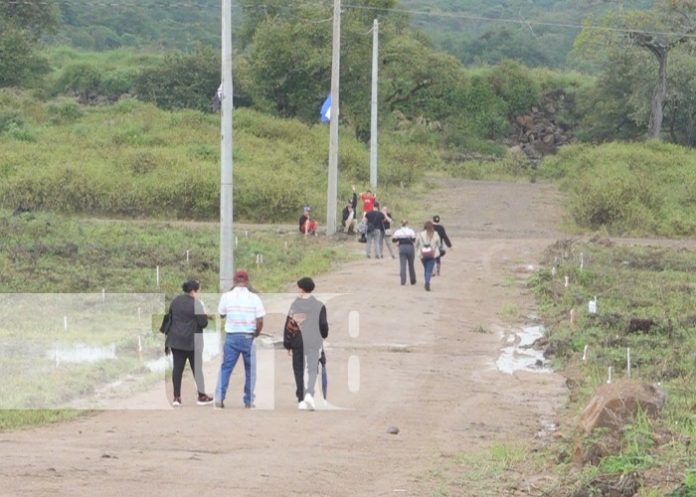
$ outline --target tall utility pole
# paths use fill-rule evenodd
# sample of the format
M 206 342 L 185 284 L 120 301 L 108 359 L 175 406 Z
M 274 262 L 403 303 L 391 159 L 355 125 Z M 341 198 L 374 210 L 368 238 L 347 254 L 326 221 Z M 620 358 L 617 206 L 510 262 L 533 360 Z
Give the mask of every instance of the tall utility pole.
M 327 197 L 327 235 L 332 235 L 336 233 L 337 211 L 338 144 L 339 107 L 340 52 L 341 0 L 334 0 L 332 57 L 331 88 L 330 133 L 329 162 Z
M 377 123 L 378 109 L 378 20 L 375 19 L 373 25 L 373 39 L 372 62 L 372 85 L 371 108 L 371 123 L 370 146 L 370 184 L 374 190 L 377 185 L 377 168 L 378 146 L 378 127 Z
M 232 123 L 233 101 L 232 67 L 231 30 L 231 0 L 222 0 L 222 18 L 221 27 L 222 37 L 221 44 L 222 48 L 221 59 L 222 92 L 221 103 L 221 178 L 220 201 L 220 260 L 219 291 L 226 291 L 230 289 L 233 283 L 234 261 L 233 222 L 233 168 L 232 145 Z

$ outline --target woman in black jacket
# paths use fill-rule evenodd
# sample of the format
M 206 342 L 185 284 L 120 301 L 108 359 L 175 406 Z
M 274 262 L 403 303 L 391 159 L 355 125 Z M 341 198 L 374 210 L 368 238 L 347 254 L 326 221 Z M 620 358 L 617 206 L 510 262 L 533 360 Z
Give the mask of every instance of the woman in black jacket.
M 173 370 L 172 374 L 173 390 L 173 407 L 181 406 L 181 387 L 183 372 L 187 358 L 197 384 L 198 394 L 197 405 L 204 405 L 211 404 L 214 399 L 205 393 L 202 368 L 203 330 L 208 324 L 206 311 L 200 299 L 200 282 L 193 280 L 189 280 L 182 284 L 183 294 L 175 297 L 170 306 L 170 325 L 167 333 L 166 344 L 171 351 L 173 358 Z

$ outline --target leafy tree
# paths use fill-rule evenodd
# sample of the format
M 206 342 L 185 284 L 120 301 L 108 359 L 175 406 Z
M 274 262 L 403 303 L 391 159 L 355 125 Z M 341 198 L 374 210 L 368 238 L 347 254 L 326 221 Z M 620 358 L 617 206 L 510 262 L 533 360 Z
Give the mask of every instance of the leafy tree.
M 668 76 L 668 86 L 670 90 L 666 98 L 665 114 L 666 126 L 672 141 L 696 147 L 696 60 L 694 50 L 687 47 L 680 47 L 673 51 Z
M 541 89 L 539 85 L 531 76 L 528 70 L 519 63 L 509 60 L 505 60 L 492 70 L 489 80 L 495 92 L 502 100 L 506 102 L 508 115 L 512 117 L 516 114 L 528 111 L 530 107 L 539 102 L 541 95 Z
M 576 49 L 595 57 L 601 48 L 610 51 L 623 51 L 630 47 L 636 47 L 649 53 L 657 63 L 657 75 L 652 94 L 647 136 L 659 140 L 662 128 L 664 104 L 668 89 L 667 85 L 668 55 L 678 46 L 688 42 L 696 31 L 696 0 L 658 0 L 655 6 L 648 10 L 633 10 L 621 11 L 607 16 L 600 20 L 599 25 L 588 24 L 576 41 Z
M 0 87 L 19 86 L 25 84 L 33 84 L 38 82 L 41 76 L 49 72 L 50 68 L 46 59 L 37 52 L 35 44 L 24 31 L 11 28 L 3 31 L 0 35 Z
M 12 27 L 24 31 L 28 39 L 36 41 L 46 34 L 55 32 L 58 25 L 58 9 L 55 0 L 24 0 L 20 2 L 0 2 L 0 31 Z
M 519 61 L 529 66 L 547 66 L 558 65 L 562 60 L 558 60 L 561 54 L 557 52 L 555 57 L 550 53 L 549 46 L 542 39 L 538 38 L 526 28 L 512 28 L 508 26 L 497 27 L 496 26 L 471 42 L 462 44 L 457 54 L 464 63 L 480 63 L 496 64 L 507 59 Z
M 646 69 L 646 55 L 634 48 L 623 51 L 614 51 L 607 53 L 608 61 L 606 68 L 597 79 L 594 84 L 579 92 L 578 101 L 579 114 L 582 116 L 578 134 L 581 139 L 600 142 L 621 139 L 625 140 L 637 138 L 643 133 L 649 118 L 650 91 L 654 70 Z
M 242 28 L 241 44 L 244 48 L 238 70 L 241 85 L 249 95 L 255 107 L 283 117 L 297 117 L 307 122 L 317 122 L 319 109 L 331 86 L 332 9 L 328 3 L 322 7 L 311 5 L 272 1 L 250 14 Z M 372 38 L 371 31 L 374 13 L 372 9 L 348 9 L 342 16 L 341 39 L 341 121 L 353 129 L 357 137 L 366 142 L 369 138 L 370 91 Z M 387 43 L 395 31 L 405 27 L 403 16 L 389 13 L 389 27 L 380 31 L 381 46 Z M 395 0 L 362 0 L 359 5 L 378 9 L 394 7 Z
M 49 69 L 46 59 L 38 53 L 37 48 L 40 39 L 44 34 L 54 31 L 57 25 L 57 9 L 53 0 L 27 0 L 22 2 L 0 2 L 0 86 L 16 86 L 36 83 Z
M 331 62 L 331 52 L 325 47 L 331 47 L 331 25 L 326 23 L 303 24 L 284 20 L 280 18 L 270 17 L 261 22 L 256 28 L 251 46 L 245 56 L 245 70 L 240 76 L 244 82 L 241 84 L 248 90 L 256 108 L 283 117 L 297 117 L 307 122 L 315 122 L 318 118 L 318 109 L 330 86 Z

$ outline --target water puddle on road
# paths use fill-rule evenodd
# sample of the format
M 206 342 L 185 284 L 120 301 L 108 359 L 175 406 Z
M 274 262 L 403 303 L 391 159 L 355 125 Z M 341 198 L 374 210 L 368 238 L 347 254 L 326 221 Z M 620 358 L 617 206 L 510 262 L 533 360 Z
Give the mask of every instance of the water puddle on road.
M 547 367 L 544 357 L 544 351 L 534 348 L 534 343 L 545 335 L 545 330 L 542 325 L 526 326 L 520 330 L 504 334 L 506 344 L 496 362 L 496 367 L 501 373 L 512 374 L 517 371 L 544 372 L 551 372 L 551 369 Z
M 68 346 L 60 345 L 46 352 L 46 357 L 51 360 L 55 360 L 56 364 L 65 363 L 91 363 L 109 359 L 116 359 L 116 349 L 115 345 L 105 346 L 93 346 L 80 343 Z

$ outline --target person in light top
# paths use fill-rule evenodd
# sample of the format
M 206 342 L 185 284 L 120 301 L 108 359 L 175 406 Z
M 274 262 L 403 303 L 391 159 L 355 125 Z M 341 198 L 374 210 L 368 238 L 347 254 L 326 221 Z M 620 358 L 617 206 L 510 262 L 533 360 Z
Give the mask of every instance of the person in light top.
M 408 226 L 408 220 L 401 220 L 401 227 L 392 234 L 392 242 L 397 243 L 399 248 L 400 270 L 400 276 L 401 286 L 406 284 L 407 267 L 411 285 L 416 284 L 416 275 L 414 265 L 415 253 L 414 248 L 414 244 L 416 240 L 416 235 L 413 229 Z
M 424 285 L 426 292 L 431 290 L 430 282 L 437 257 L 440 257 L 440 250 L 442 243 L 432 221 L 427 220 L 424 225 L 424 230 L 419 233 L 416 237 L 416 250 L 420 258 L 424 268 L 424 277 L 425 283 Z
M 222 295 L 218 308 L 218 313 L 225 321 L 225 327 L 226 336 L 223 352 L 223 359 L 220 370 L 215 396 L 215 407 L 223 408 L 230 377 L 240 355 L 243 359 L 245 372 L 245 379 L 243 401 L 246 408 L 254 407 L 253 403 L 254 397 L 253 373 L 252 368 L 253 342 L 263 329 L 263 318 L 266 312 L 259 296 L 249 290 L 249 274 L 245 271 L 237 271 L 234 276 L 234 285 L 232 289 Z

